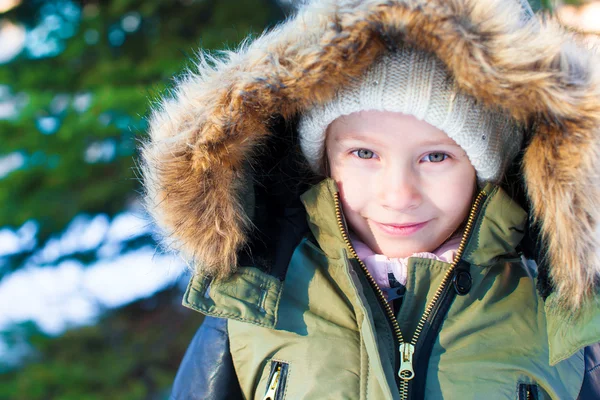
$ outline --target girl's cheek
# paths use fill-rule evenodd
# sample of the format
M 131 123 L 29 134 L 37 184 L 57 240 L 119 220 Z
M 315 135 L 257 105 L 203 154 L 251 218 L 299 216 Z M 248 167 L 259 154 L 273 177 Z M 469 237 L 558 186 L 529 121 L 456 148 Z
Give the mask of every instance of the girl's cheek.
M 354 175 L 352 176 L 345 175 L 340 177 L 340 179 L 336 179 L 336 181 L 340 190 L 345 209 L 359 212 L 364 206 L 372 192 L 372 188 L 369 187 L 369 182 L 364 181 L 361 176 Z
M 368 162 L 362 162 L 355 160 L 346 160 L 335 167 L 336 175 L 342 180 L 348 183 L 355 183 L 364 187 L 368 186 L 377 175 L 377 168 L 376 168 Z
M 333 178 L 344 193 L 346 198 L 349 200 L 363 197 L 363 193 L 370 191 L 376 175 L 373 169 L 353 160 L 347 160 L 340 162 L 332 159 L 333 163 L 330 166 L 331 178 Z

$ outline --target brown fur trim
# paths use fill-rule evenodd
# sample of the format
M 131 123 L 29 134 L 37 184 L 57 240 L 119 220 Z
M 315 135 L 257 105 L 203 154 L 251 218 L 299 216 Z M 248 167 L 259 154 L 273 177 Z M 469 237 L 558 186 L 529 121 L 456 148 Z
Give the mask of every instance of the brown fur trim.
M 549 245 L 550 275 L 564 304 L 575 309 L 594 292 L 600 271 L 596 233 L 600 217 L 600 190 L 596 171 L 600 170 L 598 155 L 600 120 L 600 82 L 597 56 L 579 46 L 575 37 L 553 22 L 537 20 L 522 23 L 519 4 L 503 0 L 386 0 L 344 1 L 320 0 L 306 7 L 295 18 L 220 60 L 200 61 L 197 73 L 191 73 L 180 82 L 173 97 L 164 101 L 151 118 L 150 140 L 143 149 L 147 207 L 170 240 L 168 244 L 194 260 L 198 273 L 224 278 L 235 270 L 237 252 L 245 242 L 249 222 L 239 197 L 246 180 L 244 168 L 268 132 L 267 125 L 274 114 L 288 118 L 318 102 L 327 102 L 339 87 L 361 74 L 381 52 L 405 42 L 434 53 L 448 66 L 460 88 L 491 108 L 502 109 L 524 124 L 536 121 L 540 128 L 534 135 L 524 157 L 523 170 L 535 216 Z

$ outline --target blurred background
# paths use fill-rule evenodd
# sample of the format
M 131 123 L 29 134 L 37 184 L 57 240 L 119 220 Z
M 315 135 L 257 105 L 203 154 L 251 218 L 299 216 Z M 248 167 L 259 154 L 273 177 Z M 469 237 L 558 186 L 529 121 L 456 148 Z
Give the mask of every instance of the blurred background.
M 181 294 L 190 276 L 181 258 L 158 251 L 152 235 L 155 230 L 140 205 L 141 188 L 137 168 L 137 145 L 144 139 L 150 106 L 175 83 L 173 78 L 192 67 L 198 50 L 234 49 L 248 34 L 256 35 L 291 14 L 295 0 L 116 0 L 112 1 L 32 0 L 0 0 L 0 399 L 168 399 L 171 384 L 188 343 L 202 321 L 202 316 L 181 306 Z M 586 32 L 592 46 L 600 32 L 600 2 L 558 2 L 531 0 L 532 8 L 557 14 L 568 27 Z

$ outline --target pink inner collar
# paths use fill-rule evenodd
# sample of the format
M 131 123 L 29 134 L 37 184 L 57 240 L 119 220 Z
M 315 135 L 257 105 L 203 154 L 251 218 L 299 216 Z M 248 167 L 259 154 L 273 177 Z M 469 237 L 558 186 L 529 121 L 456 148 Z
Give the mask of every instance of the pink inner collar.
M 350 238 L 353 246 L 356 251 L 358 256 L 365 264 L 367 268 L 377 283 L 382 288 L 390 288 L 388 273 L 392 273 L 397 281 L 402 285 L 406 285 L 407 279 L 408 258 L 417 258 L 432 259 L 450 263 L 452 262 L 457 252 L 462 237 L 462 233 L 457 233 L 432 252 L 423 252 L 415 253 L 408 257 L 404 258 L 390 258 L 381 254 L 375 254 L 368 245 L 358 239 L 356 235 L 350 233 Z

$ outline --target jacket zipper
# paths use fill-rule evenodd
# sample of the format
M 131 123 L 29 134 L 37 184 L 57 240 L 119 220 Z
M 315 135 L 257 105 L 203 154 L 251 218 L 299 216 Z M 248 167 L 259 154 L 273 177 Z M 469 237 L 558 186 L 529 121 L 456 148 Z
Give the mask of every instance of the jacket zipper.
M 361 268 L 365 274 L 371 286 L 375 292 L 391 323 L 399 344 L 400 364 L 398 375 L 400 379 L 399 388 L 400 400 L 408 400 L 409 390 L 409 384 L 415 375 L 413 367 L 413 360 L 415 351 L 415 347 L 419 339 L 421 333 L 433 309 L 451 280 L 454 270 L 464 251 L 466 243 L 474 224 L 476 216 L 483 201 L 487 196 L 486 192 L 482 190 L 476 198 L 470 212 L 462 239 L 461 240 L 457 253 L 450 267 L 444 276 L 440 285 L 425 310 L 415 330 L 412 340 L 409 342 L 404 340 L 403 336 L 396 318 L 392 309 L 375 280 L 368 270 L 366 266 L 358 256 L 349 238 L 344 222 L 340 199 L 339 192 L 334 194 L 335 211 L 338 225 L 344 241 L 353 258 L 357 260 Z
M 426 324 L 420 335 L 418 344 L 415 348 L 415 352 L 419 354 L 415 359 L 415 378 L 410 382 L 408 398 L 424 398 L 426 378 L 428 367 L 428 363 L 434 343 L 439 333 L 444 318 L 447 314 L 458 292 L 457 288 L 452 285 L 447 285 L 443 290 L 438 301 L 430 314 Z M 461 270 L 469 270 L 463 267 L 462 262 L 468 266 L 468 263 L 460 260 L 454 270 L 453 280 Z M 459 292 L 464 295 L 469 292 Z

